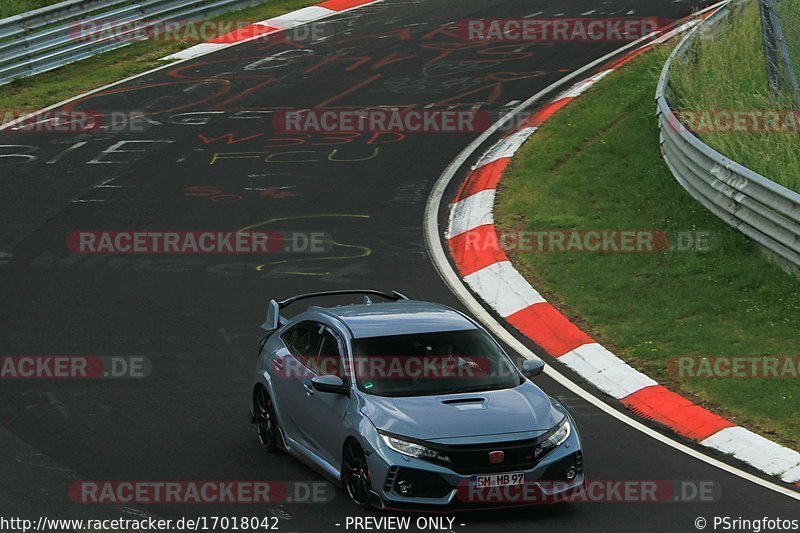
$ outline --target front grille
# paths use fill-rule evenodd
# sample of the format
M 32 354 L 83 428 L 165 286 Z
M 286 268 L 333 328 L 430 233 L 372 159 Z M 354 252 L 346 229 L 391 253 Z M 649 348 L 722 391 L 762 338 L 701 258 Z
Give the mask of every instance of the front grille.
M 535 466 L 548 452 L 542 453 L 536 458 L 535 451 L 545 437 L 540 437 L 536 439 L 488 444 L 448 446 L 426 444 L 430 447 L 448 456 L 452 462 L 440 461 L 434 461 L 461 474 L 476 474 L 504 472 L 529 469 Z M 503 463 L 495 464 L 490 463 L 490 452 L 503 451 Z

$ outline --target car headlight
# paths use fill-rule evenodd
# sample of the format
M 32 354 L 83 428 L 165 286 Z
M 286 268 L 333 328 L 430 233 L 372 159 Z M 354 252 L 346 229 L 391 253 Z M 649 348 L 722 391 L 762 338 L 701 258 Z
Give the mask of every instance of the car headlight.
M 406 441 L 389 435 L 381 434 L 382 439 L 388 447 L 398 452 L 412 457 L 429 460 L 435 460 L 439 461 L 450 462 L 450 458 L 446 455 L 442 453 L 422 445 Z
M 557 447 L 567 440 L 571 433 L 571 426 L 568 419 L 566 417 L 562 422 L 539 446 L 536 450 L 536 455 L 537 457 L 542 453 L 553 449 Z

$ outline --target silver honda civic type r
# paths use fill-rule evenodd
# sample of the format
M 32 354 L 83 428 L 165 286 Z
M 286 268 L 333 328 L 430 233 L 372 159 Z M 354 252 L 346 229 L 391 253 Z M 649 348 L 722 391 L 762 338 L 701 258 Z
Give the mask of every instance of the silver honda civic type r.
M 270 301 L 252 389 L 251 416 L 261 443 L 269 452 L 286 451 L 341 485 L 352 502 L 358 506 L 397 509 L 477 508 L 558 501 L 556 497 L 581 491 L 585 483 L 580 436 L 568 411 L 529 380 L 543 372 L 543 360 L 524 360 L 520 370 L 502 348 L 479 324 L 456 310 L 437 304 L 410 300 L 401 294 L 364 290 L 305 294 L 280 302 Z M 288 320 L 281 316 L 281 310 L 302 299 L 361 295 L 363 303 L 330 307 L 312 307 Z

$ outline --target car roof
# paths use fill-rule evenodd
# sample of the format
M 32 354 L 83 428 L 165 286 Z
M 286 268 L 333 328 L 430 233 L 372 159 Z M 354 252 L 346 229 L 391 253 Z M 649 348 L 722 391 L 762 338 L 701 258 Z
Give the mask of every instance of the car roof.
M 325 312 L 337 318 L 349 328 L 354 338 L 363 338 L 454 331 L 465 331 L 478 329 L 475 324 L 457 311 L 443 305 L 418 301 L 400 301 L 389 303 L 378 303 L 319 308 Z

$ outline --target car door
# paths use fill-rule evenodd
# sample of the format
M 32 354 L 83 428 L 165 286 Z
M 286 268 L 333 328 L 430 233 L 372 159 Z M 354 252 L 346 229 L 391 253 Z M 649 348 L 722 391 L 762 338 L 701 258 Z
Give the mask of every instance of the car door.
M 322 340 L 323 324 L 308 321 L 299 323 L 285 331 L 281 337 L 286 349 L 278 351 L 273 359 L 270 371 L 273 378 L 273 388 L 276 392 L 276 401 L 284 431 L 293 439 L 308 448 L 312 446 L 309 436 L 306 403 L 308 398 L 306 387 L 310 385 L 310 378 L 313 374 L 310 368 L 311 361 L 316 358 Z
M 306 383 L 306 397 L 304 417 L 306 421 L 309 437 L 317 454 L 334 467 L 339 468 L 344 428 L 343 421 L 351 402 L 351 397 L 342 394 L 326 393 L 313 390 L 310 376 Z M 316 358 L 309 365 L 315 375 L 339 375 L 349 386 L 350 382 L 349 373 L 346 369 L 347 360 L 344 342 L 341 337 L 330 329 L 325 328 Z

